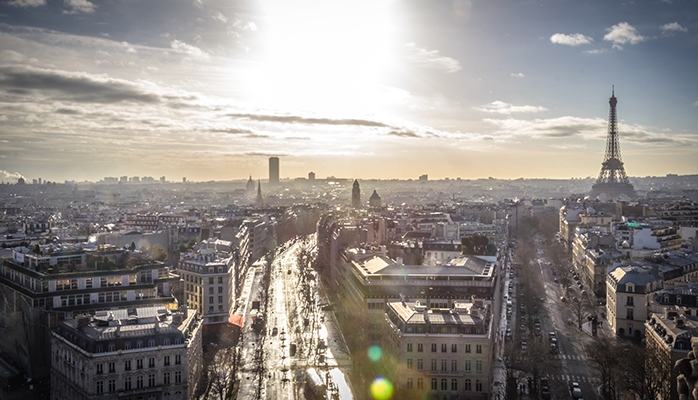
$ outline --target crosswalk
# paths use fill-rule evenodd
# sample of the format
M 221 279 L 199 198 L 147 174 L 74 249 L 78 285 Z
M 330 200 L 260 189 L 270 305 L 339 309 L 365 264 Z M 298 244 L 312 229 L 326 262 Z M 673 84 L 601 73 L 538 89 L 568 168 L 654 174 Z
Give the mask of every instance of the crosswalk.
M 584 358 L 583 357 L 579 355 L 561 354 L 557 354 L 553 355 L 553 358 L 557 359 L 574 360 L 581 360 Z
M 599 384 L 601 383 L 600 379 L 594 377 L 578 375 L 560 374 L 556 374 L 552 375 L 548 375 L 551 380 L 566 382 L 566 383 L 573 382 L 588 382 L 594 384 Z

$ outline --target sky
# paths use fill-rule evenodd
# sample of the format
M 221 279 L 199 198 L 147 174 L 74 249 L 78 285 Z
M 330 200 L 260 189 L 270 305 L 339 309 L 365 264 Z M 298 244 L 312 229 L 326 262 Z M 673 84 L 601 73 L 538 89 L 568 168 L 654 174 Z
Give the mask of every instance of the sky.
M 28 179 L 94 181 L 110 176 L 147 176 L 198 181 L 268 178 L 268 157 L 280 157 L 281 178 L 306 177 L 311 170 L 318 177 L 413 179 L 427 173 L 430 179 L 525 178 L 581 178 L 598 176 L 604 156 L 611 91 L 615 87 L 622 159 L 628 176 L 655 176 L 698 173 L 698 0 L 538 0 L 0 0 L 0 178 L 7 182 L 22 176 Z

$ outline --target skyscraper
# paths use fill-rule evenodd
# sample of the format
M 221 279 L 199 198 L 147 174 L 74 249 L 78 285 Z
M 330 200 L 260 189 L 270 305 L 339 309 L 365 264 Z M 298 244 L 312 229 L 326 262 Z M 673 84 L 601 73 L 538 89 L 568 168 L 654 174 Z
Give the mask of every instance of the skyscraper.
M 359 180 L 355 180 L 353 184 L 352 191 L 352 207 L 355 208 L 360 208 L 361 206 L 361 194 L 360 187 L 358 181 Z
M 270 157 L 269 160 L 269 183 L 272 185 L 277 185 L 279 182 L 279 158 L 277 157 Z

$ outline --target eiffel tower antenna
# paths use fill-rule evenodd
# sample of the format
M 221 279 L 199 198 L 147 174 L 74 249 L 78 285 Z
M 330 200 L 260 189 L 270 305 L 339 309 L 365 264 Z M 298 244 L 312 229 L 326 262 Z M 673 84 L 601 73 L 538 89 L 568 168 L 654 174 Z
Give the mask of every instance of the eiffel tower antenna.
M 620 152 L 616 107 L 618 102 L 615 96 L 613 84 L 612 89 L 612 95 L 609 101 L 610 109 L 608 127 L 608 132 L 605 155 L 601 170 L 596 182 L 593 186 L 589 196 L 593 198 L 605 194 L 608 199 L 615 199 L 622 195 L 635 199 L 637 195 L 632 185 L 629 181 L 625 171 Z

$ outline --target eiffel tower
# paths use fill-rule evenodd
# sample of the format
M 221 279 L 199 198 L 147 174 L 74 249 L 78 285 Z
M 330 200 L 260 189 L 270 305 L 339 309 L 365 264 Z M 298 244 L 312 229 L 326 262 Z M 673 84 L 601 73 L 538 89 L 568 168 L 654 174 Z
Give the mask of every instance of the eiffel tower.
M 621 157 L 619 144 L 616 111 L 617 100 L 614 94 L 614 87 L 612 90 L 612 96 L 609 100 L 610 108 L 608 127 L 608 132 L 605 156 L 602 167 L 596 182 L 592 187 L 589 197 L 594 198 L 604 195 L 609 199 L 616 199 L 623 195 L 629 198 L 636 198 L 637 195 L 626 174 Z

